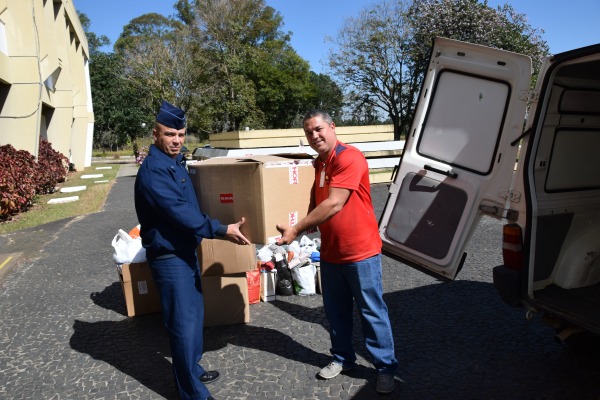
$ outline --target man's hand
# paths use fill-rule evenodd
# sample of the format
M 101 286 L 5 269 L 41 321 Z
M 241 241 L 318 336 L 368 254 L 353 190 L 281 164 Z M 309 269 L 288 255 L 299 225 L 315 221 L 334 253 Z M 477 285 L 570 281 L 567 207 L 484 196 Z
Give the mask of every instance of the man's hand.
M 292 243 L 299 233 L 295 227 L 281 224 L 277 224 L 276 227 L 281 233 L 282 237 L 276 241 L 276 244 L 279 245 L 289 244 Z
M 246 221 L 243 217 L 239 222 L 232 224 L 227 225 L 227 231 L 225 237 L 225 239 L 233 243 L 240 245 L 247 245 L 251 244 L 249 240 L 242 234 L 240 230 L 240 226 Z

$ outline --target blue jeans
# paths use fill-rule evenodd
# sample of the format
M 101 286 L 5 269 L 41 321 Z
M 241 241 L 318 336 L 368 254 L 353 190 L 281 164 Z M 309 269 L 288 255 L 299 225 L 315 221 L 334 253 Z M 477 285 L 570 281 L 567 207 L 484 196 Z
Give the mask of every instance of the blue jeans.
M 204 303 L 197 257 L 194 253 L 185 259 L 177 257 L 149 260 L 154 279 L 161 298 L 163 322 L 168 334 L 172 356 L 173 370 L 181 399 L 207 399 L 211 394 L 203 383 L 198 378 L 206 372 L 198 363 L 202 359 L 203 348 Z
M 379 373 L 394 374 L 398 366 L 394 351 L 394 342 L 387 307 L 382 297 L 383 291 L 381 280 L 382 274 L 380 254 L 361 261 L 341 264 L 337 264 L 321 261 L 321 273 L 323 296 L 325 311 L 330 327 L 330 334 L 332 346 L 331 351 L 335 362 L 349 367 L 356 361 L 356 357 L 352 341 L 353 319 L 353 304 L 355 300 L 362 322 L 363 332 L 366 347 L 372 358 L 373 365 Z

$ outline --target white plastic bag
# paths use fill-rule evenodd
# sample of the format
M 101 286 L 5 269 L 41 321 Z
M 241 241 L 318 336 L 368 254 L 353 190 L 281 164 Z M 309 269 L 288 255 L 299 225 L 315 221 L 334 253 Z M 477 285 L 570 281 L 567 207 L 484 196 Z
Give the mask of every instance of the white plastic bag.
M 146 252 L 142 245 L 141 238 L 136 238 L 134 239 L 127 233 L 120 228 L 118 232 L 114 237 L 111 244 L 114 249 L 113 258 L 117 264 L 136 263 L 146 261 Z
M 257 250 L 257 259 L 262 262 L 270 262 L 273 256 L 273 253 L 269 247 L 265 246 Z
M 303 236 L 301 239 L 300 244 L 300 249 L 304 252 L 310 254 L 318 250 L 317 245 L 316 243 L 307 236 Z
M 315 265 L 309 262 L 299 266 L 292 268 L 293 285 L 295 294 L 302 296 L 312 295 L 316 294 L 316 283 L 315 281 L 316 269 Z

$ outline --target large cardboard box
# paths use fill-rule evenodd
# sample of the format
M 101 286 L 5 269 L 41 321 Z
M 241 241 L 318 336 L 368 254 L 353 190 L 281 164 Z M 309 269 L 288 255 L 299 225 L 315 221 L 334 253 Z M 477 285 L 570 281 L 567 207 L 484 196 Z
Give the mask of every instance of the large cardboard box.
M 123 264 L 119 274 L 120 279 L 126 303 L 127 313 L 129 317 L 140 315 L 161 312 L 160 296 L 153 279 L 150 267 L 146 262 L 140 263 Z
M 312 165 L 312 158 L 294 158 L 302 155 L 289 156 L 253 156 L 249 158 L 214 158 L 189 165 L 189 170 L 195 190 L 203 212 L 225 224 L 236 222 L 245 216 L 246 222 L 241 228 L 242 233 L 253 243 L 258 244 L 272 243 L 280 235 L 275 226 L 279 223 L 294 225 L 307 214 L 310 200 L 310 190 L 314 181 L 314 169 Z
M 217 276 L 245 272 L 250 271 L 256 268 L 256 245 L 237 245 L 229 241 L 216 239 L 203 239 L 198 249 L 198 257 L 201 263 L 201 272 L 202 276 Z
M 211 326 L 249 323 L 249 313 L 248 290 L 246 273 L 221 276 L 202 276 L 202 283 L 205 311 L 204 326 Z

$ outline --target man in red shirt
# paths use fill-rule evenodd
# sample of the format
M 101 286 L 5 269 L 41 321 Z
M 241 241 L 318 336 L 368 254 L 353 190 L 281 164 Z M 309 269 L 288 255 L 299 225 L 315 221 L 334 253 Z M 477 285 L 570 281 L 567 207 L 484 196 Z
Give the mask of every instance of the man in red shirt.
M 290 244 L 300 233 L 318 226 L 321 234 L 321 274 L 325 312 L 329 322 L 333 360 L 318 373 L 323 379 L 331 379 L 343 371 L 352 369 L 356 360 L 352 339 L 353 302 L 355 301 L 362 319 L 363 333 L 366 347 L 378 372 L 376 390 L 381 393 L 391 393 L 395 386 L 394 374 L 399 366 L 394 353 L 394 342 L 387 307 L 382 297 L 383 292 L 381 280 L 381 241 L 371 199 L 368 164 L 363 154 L 357 149 L 337 140 L 334 123 L 329 115 L 320 109 L 307 112 L 303 120 L 305 135 L 310 145 L 318 154 L 315 164 L 315 180 L 312 190 L 309 214 L 294 226 L 276 225 L 282 235 L 277 244 Z

